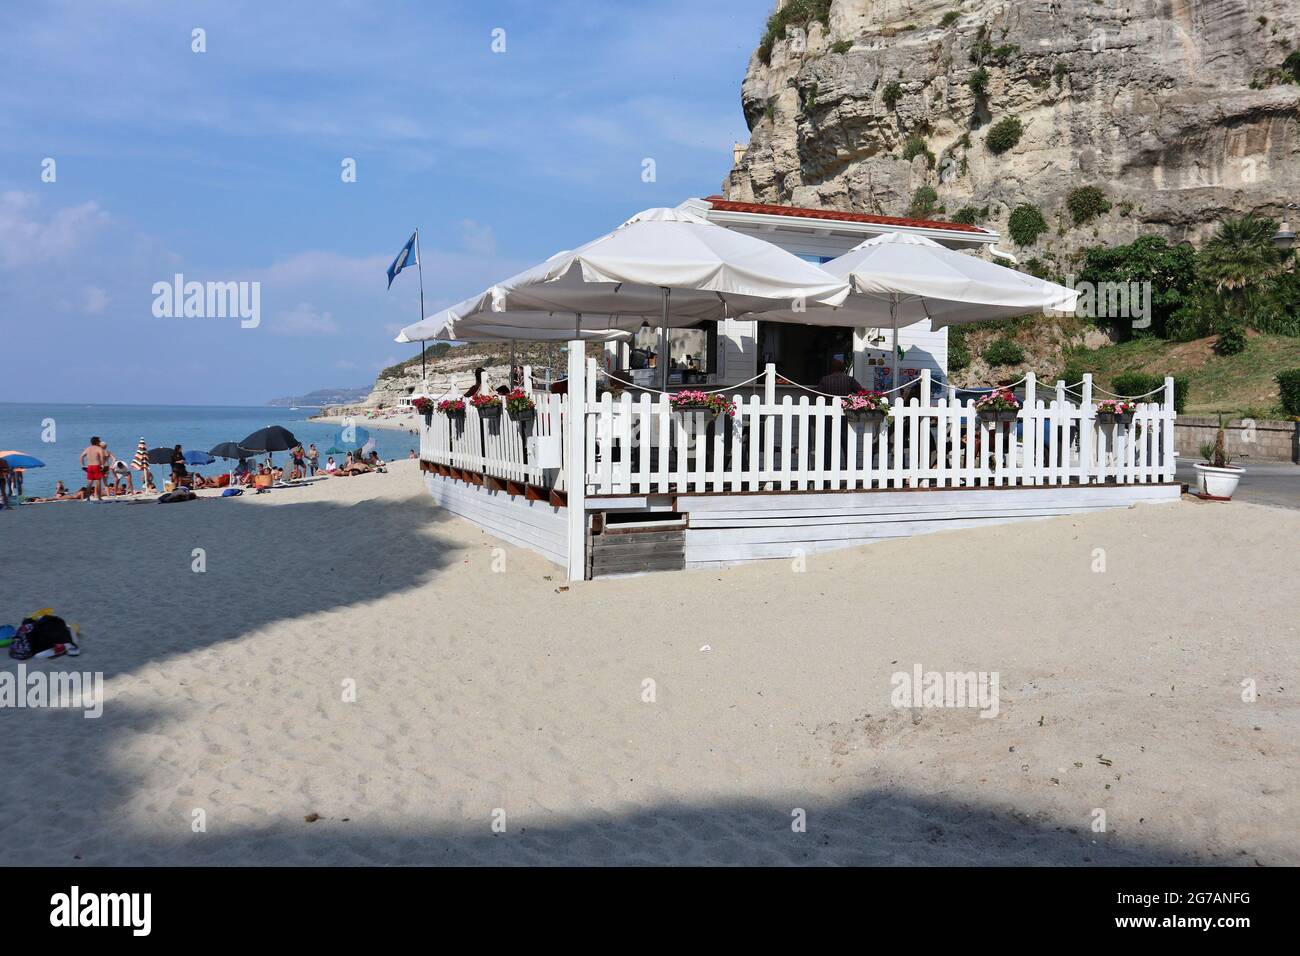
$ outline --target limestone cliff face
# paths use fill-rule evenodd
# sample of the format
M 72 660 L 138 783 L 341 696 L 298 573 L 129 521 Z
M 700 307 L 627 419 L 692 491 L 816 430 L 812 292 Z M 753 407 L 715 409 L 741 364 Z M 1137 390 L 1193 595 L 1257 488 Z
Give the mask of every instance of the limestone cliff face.
M 1283 65 L 1300 44 L 1300 2 L 1289 0 L 964 0 L 832 0 L 828 22 L 790 28 L 773 46 L 769 65 L 755 53 L 741 89 L 752 140 L 723 185 L 728 198 L 898 215 L 908 213 L 919 187 L 930 186 L 937 194 L 927 217 L 945 219 L 964 206 L 988 211 L 982 223 L 1006 233 L 1009 210 L 1025 202 L 1039 207 L 1049 228 L 1023 254 L 1054 258 L 1086 244 L 1128 242 L 1139 233 L 1160 232 L 1175 240 L 1201 241 L 1225 215 L 1250 211 L 1300 222 L 1300 177 L 1300 86 Z M 1077 227 L 1066 203 L 1070 191 L 1081 186 L 1100 187 L 1111 209 Z M 990 129 L 1011 116 L 1024 130 L 1015 146 L 998 155 L 985 142 Z M 927 151 L 905 160 L 909 137 L 919 137 Z M 969 81 L 983 67 L 987 84 L 979 96 Z

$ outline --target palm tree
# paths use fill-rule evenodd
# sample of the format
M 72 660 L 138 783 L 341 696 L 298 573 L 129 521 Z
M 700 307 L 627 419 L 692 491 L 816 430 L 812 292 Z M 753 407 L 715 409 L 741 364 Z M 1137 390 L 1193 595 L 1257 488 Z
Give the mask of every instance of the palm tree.
M 1277 224 L 1274 220 L 1248 215 L 1224 221 L 1217 234 L 1205 244 L 1199 256 L 1199 270 L 1202 278 L 1224 296 L 1228 312 L 1240 324 L 1246 324 L 1252 299 L 1268 281 L 1284 269 L 1286 255 L 1274 245 L 1273 238 L 1277 231 Z

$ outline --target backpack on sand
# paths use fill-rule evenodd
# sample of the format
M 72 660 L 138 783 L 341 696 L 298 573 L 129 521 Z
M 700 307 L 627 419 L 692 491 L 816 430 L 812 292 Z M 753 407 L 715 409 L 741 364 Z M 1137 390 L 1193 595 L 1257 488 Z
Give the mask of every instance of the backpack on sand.
M 43 656 L 58 656 L 64 652 L 60 648 L 77 647 L 74 636 L 64 619 L 54 615 L 45 615 L 38 618 L 24 618 L 9 648 L 9 657 L 19 660 L 26 660 L 44 652 L 54 650 L 54 654 L 47 654 Z

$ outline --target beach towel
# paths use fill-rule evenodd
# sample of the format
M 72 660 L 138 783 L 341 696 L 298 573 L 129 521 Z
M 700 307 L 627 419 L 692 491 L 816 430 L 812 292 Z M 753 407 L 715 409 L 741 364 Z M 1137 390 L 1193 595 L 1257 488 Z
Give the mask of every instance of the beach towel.
M 197 496 L 193 492 L 183 487 L 176 490 L 164 494 L 157 499 L 159 503 L 171 503 L 195 500 Z

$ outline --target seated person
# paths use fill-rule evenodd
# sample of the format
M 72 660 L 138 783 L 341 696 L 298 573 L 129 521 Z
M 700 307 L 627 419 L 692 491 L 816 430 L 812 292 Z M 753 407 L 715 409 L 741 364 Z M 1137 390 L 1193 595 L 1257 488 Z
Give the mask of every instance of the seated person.
M 332 455 L 327 460 L 325 471 L 331 474 L 337 472 L 338 466 Z

